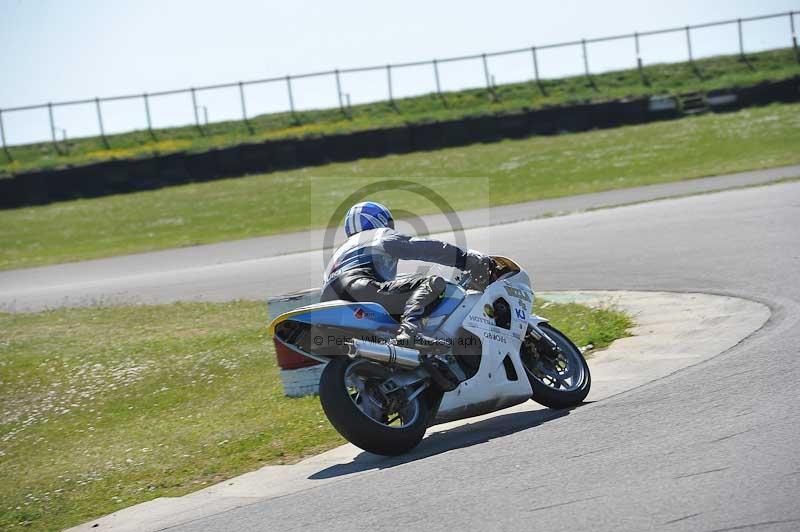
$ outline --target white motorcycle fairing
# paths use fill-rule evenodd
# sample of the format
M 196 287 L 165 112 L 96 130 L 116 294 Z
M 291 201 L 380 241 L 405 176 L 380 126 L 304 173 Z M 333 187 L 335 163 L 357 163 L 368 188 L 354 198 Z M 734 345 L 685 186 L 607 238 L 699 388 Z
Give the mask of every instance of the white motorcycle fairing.
M 533 296 L 528 275 L 521 270 L 489 285 L 483 292 L 468 291 L 461 308 L 454 312 L 441 328 L 441 332 L 452 334 L 455 325 L 459 325 L 481 339 L 481 360 L 477 373 L 459 384 L 458 388 L 444 394 L 435 419 L 435 423 L 476 416 L 525 402 L 532 397 L 532 389 L 520 356 L 520 347 L 529 325 L 535 326 L 548 320 L 532 314 Z M 511 310 L 511 320 L 509 329 L 497 326 L 491 314 L 492 304 L 499 298 L 505 299 Z M 464 316 L 459 310 L 468 308 L 469 312 Z

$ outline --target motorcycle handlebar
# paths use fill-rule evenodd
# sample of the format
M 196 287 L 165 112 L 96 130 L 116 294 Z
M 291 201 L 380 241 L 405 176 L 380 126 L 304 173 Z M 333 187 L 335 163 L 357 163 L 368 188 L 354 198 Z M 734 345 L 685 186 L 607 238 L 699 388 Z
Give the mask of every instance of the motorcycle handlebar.
M 473 279 L 471 273 L 467 271 L 463 275 L 458 284 L 465 289 L 469 289 Z M 489 284 L 495 280 L 495 277 L 500 267 L 498 263 L 490 256 L 492 263 L 494 272 L 488 281 L 481 288 L 473 287 L 482 291 Z

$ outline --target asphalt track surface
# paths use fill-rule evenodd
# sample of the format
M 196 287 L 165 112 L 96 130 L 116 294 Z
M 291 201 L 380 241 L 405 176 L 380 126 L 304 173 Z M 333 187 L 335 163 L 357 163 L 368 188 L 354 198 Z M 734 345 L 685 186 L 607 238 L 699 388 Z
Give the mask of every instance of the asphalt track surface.
M 224 301 L 234 298 L 257 299 L 319 285 L 324 259 L 319 253 L 296 253 L 320 248 L 323 241 L 322 230 L 273 236 L 23 270 L 0 272 L 0 310 L 33 311 L 55 306 L 80 306 L 89 304 L 144 303 L 196 300 Z M 458 214 L 464 228 L 504 224 L 554 214 L 621 205 L 669 197 L 765 183 L 782 179 L 800 177 L 800 165 L 786 167 L 538 201 L 489 209 L 479 209 Z M 500 250 L 514 257 L 530 258 L 539 255 L 494 241 L 475 241 L 472 234 L 468 232 L 466 244 L 475 249 Z M 419 222 L 430 232 L 448 231 L 451 226 L 448 220 L 441 216 L 424 216 Z M 526 263 L 538 274 L 551 274 L 550 270 L 534 267 L 536 263 Z M 539 246 L 538 242 L 526 241 L 525 246 Z M 559 262 L 558 270 L 566 266 Z
M 426 443 L 404 460 L 388 460 L 383 468 L 269 501 L 256 503 L 180 526 L 178 530 L 556 530 L 800 530 L 800 412 L 796 406 L 800 395 L 800 281 L 800 183 L 792 182 L 467 230 L 468 246 L 517 258 L 533 275 L 535 288 L 543 290 L 616 289 L 717 293 L 755 300 L 770 306 L 773 315 L 764 327 L 734 348 L 714 358 L 638 388 L 574 410 L 509 415 L 490 429 L 459 433 L 435 445 Z M 234 297 L 248 289 L 260 297 L 269 278 L 268 291 L 312 286 L 322 266 L 320 252 L 306 252 L 258 259 L 206 266 L 231 281 L 218 289 L 219 297 Z M 166 272 L 163 281 L 180 285 L 180 274 Z M 262 269 L 257 283 L 245 275 L 250 267 Z

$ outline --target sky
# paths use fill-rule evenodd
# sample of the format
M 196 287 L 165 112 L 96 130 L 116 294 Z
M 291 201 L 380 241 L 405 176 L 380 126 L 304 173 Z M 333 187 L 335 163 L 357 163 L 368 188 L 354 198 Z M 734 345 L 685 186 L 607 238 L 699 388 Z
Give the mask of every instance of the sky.
M 142 93 L 346 68 L 425 60 L 517 48 L 787 11 L 800 11 L 800 0 L 679 0 L 659 1 L 627 0 L 492 1 L 408 0 L 403 2 L 299 1 L 101 0 L 0 0 L 0 109 L 59 101 Z M 11 145 L 49 139 L 51 133 L 46 109 L 2 113 L 7 143 Z M 791 45 L 789 17 L 744 24 L 744 39 L 747 52 Z M 296 109 L 335 107 L 339 102 L 333 76 L 292 81 Z M 387 98 L 386 71 L 341 75 L 342 90 L 354 104 Z M 636 66 L 633 42 L 625 40 L 589 46 L 589 65 L 593 72 Z M 102 104 L 104 124 L 109 133 L 146 127 L 143 98 Z M 153 127 L 192 123 L 195 117 L 190 94 L 150 99 Z M 695 57 L 738 52 L 736 26 L 695 30 L 691 37 Z M 248 115 L 288 110 L 286 82 L 248 86 L 245 90 Z M 98 134 L 95 105 L 55 107 L 55 126 L 73 137 Z M 580 46 L 538 52 L 541 77 L 557 77 L 583 72 Z M 238 88 L 197 93 L 198 106 L 204 107 L 211 122 L 242 117 Z M 685 34 L 641 38 L 642 58 L 645 63 L 686 60 Z M 392 71 L 394 97 L 432 92 L 436 89 L 431 64 Z M 484 85 L 483 65 L 479 60 L 439 65 L 443 91 Z M 527 80 L 533 76 L 531 54 L 490 58 L 488 67 L 496 83 Z M 800 31 L 800 13 L 794 17 Z

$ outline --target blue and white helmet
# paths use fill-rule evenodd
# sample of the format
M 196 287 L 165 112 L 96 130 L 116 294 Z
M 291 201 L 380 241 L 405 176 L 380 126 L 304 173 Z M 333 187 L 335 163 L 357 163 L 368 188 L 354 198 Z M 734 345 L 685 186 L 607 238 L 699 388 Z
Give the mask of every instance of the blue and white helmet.
M 385 227 L 394 228 L 394 221 L 391 212 L 384 205 L 374 202 L 362 202 L 354 205 L 349 209 L 345 217 L 345 231 L 348 237 L 363 231 Z

